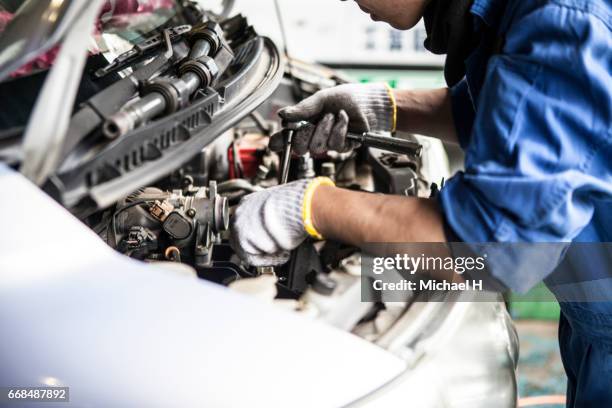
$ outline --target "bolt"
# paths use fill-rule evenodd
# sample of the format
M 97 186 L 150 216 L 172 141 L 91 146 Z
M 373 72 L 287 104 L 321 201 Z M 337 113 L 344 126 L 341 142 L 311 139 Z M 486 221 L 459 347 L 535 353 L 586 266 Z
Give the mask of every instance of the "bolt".
M 257 267 L 256 270 L 258 275 L 270 275 L 274 276 L 276 275 L 275 270 L 275 268 L 270 266 L 266 266 L 268 267 Z
M 188 175 L 183 178 L 181 182 L 182 182 L 182 184 L 183 188 L 187 188 L 193 185 L 194 181 L 193 177 Z
M 328 177 L 333 180 L 335 180 L 336 172 L 336 168 L 334 163 L 332 162 L 327 162 L 322 164 L 321 172 L 323 176 Z
M 257 174 L 256 175 L 257 179 L 261 181 L 265 181 L 270 171 L 266 166 L 262 165 L 260 165 L 257 170 Z
M 197 214 L 195 209 L 191 208 L 187 210 L 186 215 L 191 218 L 195 218 L 196 214 Z
M 166 249 L 164 254 L 166 259 L 169 261 L 174 262 L 181 262 L 181 255 L 180 251 L 177 247 L 171 246 Z
M 316 176 L 314 169 L 314 164 L 313 160 L 308 153 L 305 155 L 300 157 L 298 176 L 298 178 L 302 179 L 306 179 L 313 178 Z

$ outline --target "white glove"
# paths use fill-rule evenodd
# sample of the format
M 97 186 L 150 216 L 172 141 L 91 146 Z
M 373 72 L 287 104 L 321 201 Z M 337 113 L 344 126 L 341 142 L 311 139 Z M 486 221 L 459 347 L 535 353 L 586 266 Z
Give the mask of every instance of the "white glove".
M 361 133 L 373 131 L 395 131 L 397 110 L 394 94 L 390 87 L 382 82 L 373 84 L 347 84 L 338 86 L 320 91 L 296 105 L 280 110 L 279 114 L 284 121 L 289 122 L 307 121 L 314 125 L 295 132 L 293 139 L 293 148 L 296 154 L 302 155 L 309 151 L 316 155 L 322 154 L 329 150 L 344 152 L 348 151 L 356 147 L 355 142 L 347 141 L 346 136 L 348 132 Z M 270 141 L 270 148 L 275 151 L 280 151 L 284 146 L 284 139 L 282 134 L 275 134 Z
M 335 185 L 329 178 L 320 177 L 310 180 L 301 180 L 248 195 L 242 201 L 236 211 L 232 220 L 230 245 L 247 264 L 257 267 L 264 266 L 277 266 L 285 263 L 289 260 L 290 252 L 301 244 L 309 235 L 319 239 L 323 239 L 312 224 L 311 209 L 312 198 L 316 189 L 322 185 Z

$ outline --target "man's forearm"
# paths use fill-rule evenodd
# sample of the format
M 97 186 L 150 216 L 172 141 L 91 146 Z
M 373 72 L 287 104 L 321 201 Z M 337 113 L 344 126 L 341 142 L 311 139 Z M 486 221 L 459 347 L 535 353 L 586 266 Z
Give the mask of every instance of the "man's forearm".
M 435 137 L 447 142 L 457 143 L 456 129 L 454 123 L 451 105 L 450 90 L 446 88 L 430 90 L 396 90 L 395 94 L 398 110 L 398 118 L 397 128 L 401 131 Z
M 380 242 L 406 243 L 411 242 L 446 242 L 443 225 L 443 219 L 437 204 L 434 200 L 358 192 L 327 186 L 321 186 L 315 192 L 312 203 L 312 214 L 315 228 L 325 237 L 359 246 L 369 243 Z
M 356 192 L 329 186 L 320 186 L 315 192 L 312 203 L 312 215 L 315 228 L 325 237 L 363 248 L 370 243 L 382 243 L 399 244 L 399 246 L 387 245 L 371 250 L 382 251 L 378 256 L 393 256 L 403 250 L 410 250 L 442 259 L 452 255 L 446 245 L 433 245 L 429 243 L 446 243 L 446 237 L 444 231 L 442 215 L 435 200 L 407 197 Z M 460 274 L 442 270 L 440 271 L 418 271 L 428 273 L 431 278 L 453 282 L 463 282 L 463 278 Z M 418 244 L 407 247 L 401 244 Z

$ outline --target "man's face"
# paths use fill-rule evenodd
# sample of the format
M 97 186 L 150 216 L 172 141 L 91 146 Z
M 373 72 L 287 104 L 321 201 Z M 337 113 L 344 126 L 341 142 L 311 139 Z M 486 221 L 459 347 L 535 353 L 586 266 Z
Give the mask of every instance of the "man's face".
M 374 21 L 382 21 L 387 23 L 397 29 L 406 30 L 414 27 L 423 15 L 426 5 L 431 0 L 355 0 L 359 7 L 365 12 L 369 14 Z

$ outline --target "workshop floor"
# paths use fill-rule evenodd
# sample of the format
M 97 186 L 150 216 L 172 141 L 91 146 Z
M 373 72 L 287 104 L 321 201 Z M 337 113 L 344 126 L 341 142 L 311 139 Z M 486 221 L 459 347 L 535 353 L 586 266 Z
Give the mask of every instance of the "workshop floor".
M 557 335 L 558 322 L 523 320 L 515 321 L 520 340 L 520 355 L 518 369 L 519 398 L 549 395 L 565 395 L 566 387 L 566 379 L 560 356 Z M 561 407 L 564 405 L 538 405 L 538 407 Z

